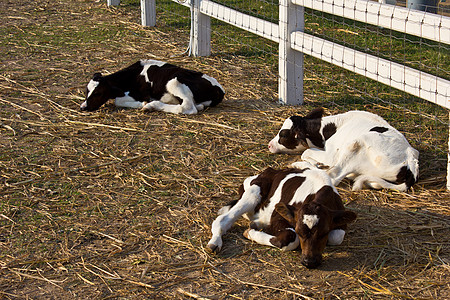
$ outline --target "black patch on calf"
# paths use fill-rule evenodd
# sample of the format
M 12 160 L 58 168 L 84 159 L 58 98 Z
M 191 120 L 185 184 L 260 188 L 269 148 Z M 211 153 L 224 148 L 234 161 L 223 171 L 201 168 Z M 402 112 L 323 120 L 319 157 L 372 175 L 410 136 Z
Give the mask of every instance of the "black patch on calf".
M 324 112 L 323 108 L 317 108 L 315 109 L 314 109 L 310 112 L 303 118 L 307 119 L 318 119 L 322 118 Z
M 330 123 L 326 125 L 325 125 L 322 131 L 322 133 L 324 137 L 325 140 L 328 140 L 331 136 L 335 134 L 337 129 L 336 125 L 334 123 Z
M 407 166 L 403 166 L 399 171 L 397 175 L 396 183 L 406 183 L 408 190 L 416 181 L 416 179 L 411 171 L 411 170 L 408 169 Z
M 224 96 L 222 89 L 217 86 L 212 85 L 210 81 L 202 77 L 203 73 L 198 72 L 184 69 L 177 77 L 178 81 L 183 84 L 187 85 L 193 94 L 195 102 L 196 104 L 211 101 L 211 108 L 217 105 L 223 100 Z
M 311 143 L 320 148 L 324 148 L 324 141 L 322 135 L 320 134 L 321 120 L 322 119 L 311 119 L 313 120 L 308 120 L 306 123 L 306 138 L 310 140 Z
M 306 138 L 313 144 L 317 147 L 322 148 L 324 147 L 324 141 L 322 135 L 320 134 L 321 122 L 321 118 L 323 111 L 322 109 L 313 110 L 313 111 L 305 117 L 290 117 L 293 122 L 293 129 L 296 135 L 298 140 L 300 140 L 306 147 L 307 143 Z
M 279 133 L 279 143 L 288 149 L 294 149 L 298 146 L 299 142 L 299 141 L 296 137 L 296 135 L 294 131 L 289 129 L 282 129 Z
M 389 128 L 378 126 L 371 128 L 370 131 L 378 132 L 379 133 L 383 133 L 389 130 L 387 129 Z
M 323 186 L 317 193 L 315 199 L 315 201 L 329 208 L 329 209 L 338 210 L 343 210 L 345 209 L 343 204 L 342 199 L 339 194 L 335 192 L 331 186 Z
M 269 234 L 273 235 L 274 237 L 270 239 L 271 244 L 279 248 L 285 247 L 296 240 L 297 235 L 293 227 L 296 224 L 290 224 L 289 221 L 284 218 L 281 214 L 275 210 L 272 214 L 269 227 L 265 231 Z M 294 209 L 296 208 L 291 207 Z
M 92 80 L 97 81 L 99 81 L 102 76 L 102 74 L 98 72 L 96 73 L 94 73 Z

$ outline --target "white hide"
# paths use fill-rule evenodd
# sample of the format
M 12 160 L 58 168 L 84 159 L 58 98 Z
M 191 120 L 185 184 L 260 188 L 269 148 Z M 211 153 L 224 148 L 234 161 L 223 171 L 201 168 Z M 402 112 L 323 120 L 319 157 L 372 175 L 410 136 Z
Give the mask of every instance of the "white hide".
M 215 251 L 220 251 L 222 244 L 222 235 L 226 233 L 231 227 L 242 215 L 247 214 L 253 211 L 259 202 L 261 198 L 260 191 L 260 187 L 256 185 L 250 185 L 251 181 L 258 176 L 253 176 L 247 178 L 244 182 L 244 193 L 239 201 L 232 207 L 225 207 L 219 210 L 220 215 L 216 218 L 211 227 L 212 237 L 208 243 L 208 246 Z
M 115 106 L 119 107 L 128 108 L 142 108 L 144 104 L 143 102 L 137 101 L 133 98 L 134 97 L 129 96 L 129 92 L 125 92 L 125 94 L 123 97 L 119 97 L 115 98 Z
M 319 221 L 319 217 L 316 215 L 304 215 L 303 218 L 303 224 L 304 224 L 310 229 L 311 229 L 316 225 L 317 225 Z
M 95 89 L 99 84 L 99 81 L 90 80 L 90 81 L 87 86 L 88 94 L 86 98 L 89 98 Z

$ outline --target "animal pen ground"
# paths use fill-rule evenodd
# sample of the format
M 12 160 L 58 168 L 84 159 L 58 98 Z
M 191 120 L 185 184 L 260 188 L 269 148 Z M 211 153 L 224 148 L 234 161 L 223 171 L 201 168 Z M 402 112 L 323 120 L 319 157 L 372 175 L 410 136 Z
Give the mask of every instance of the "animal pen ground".
M 216 256 L 204 251 L 217 210 L 237 196 L 237 189 L 243 179 L 269 166 L 282 168 L 299 157 L 270 154 L 266 146 L 285 118 L 293 114 L 302 114 L 318 106 L 326 106 L 328 114 L 344 111 L 340 97 L 319 85 L 325 84 L 310 76 L 308 83 L 315 88 L 305 91 L 306 104 L 300 108 L 276 105 L 277 78 L 273 63 L 252 57 L 237 44 L 229 44 L 211 57 L 193 58 L 182 55 L 186 44 L 186 32 L 165 29 L 164 24 L 146 30 L 139 25 L 139 4 L 108 8 L 103 1 L 39 1 L 5 0 L 0 3 L 1 25 L 0 126 L 0 299 L 84 298 L 109 299 L 191 298 L 216 299 L 390 299 L 450 299 L 450 194 L 445 188 L 447 123 L 442 124 L 383 103 L 366 102 L 351 94 L 352 104 L 344 109 L 364 109 L 381 115 L 402 132 L 420 152 L 421 173 L 419 181 L 409 193 L 368 190 L 352 192 L 348 183 L 341 184 L 338 189 L 349 208 L 359 214 L 356 222 L 351 224 L 342 246 L 326 247 L 323 266 L 313 271 L 300 266 L 298 252 L 284 252 L 249 242 L 241 235 L 249 224 L 241 219 L 224 238 L 224 249 Z M 117 109 L 110 103 L 95 113 L 79 112 L 86 84 L 95 71 L 113 72 L 141 58 L 155 58 L 202 71 L 218 79 L 227 91 L 225 102 L 198 115 L 188 116 Z M 446 119 L 448 112 L 432 108 L 433 112 Z M 421 110 L 425 115 L 429 108 L 422 106 Z

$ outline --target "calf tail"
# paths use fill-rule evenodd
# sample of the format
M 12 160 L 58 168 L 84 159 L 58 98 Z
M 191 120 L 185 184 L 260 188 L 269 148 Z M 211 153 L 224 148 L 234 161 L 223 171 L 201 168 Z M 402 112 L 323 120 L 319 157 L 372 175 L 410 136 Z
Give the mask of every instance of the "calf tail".
M 419 152 L 415 149 L 411 147 L 407 148 L 408 161 L 406 170 L 405 181 L 408 186 L 408 188 L 418 181 L 419 173 Z

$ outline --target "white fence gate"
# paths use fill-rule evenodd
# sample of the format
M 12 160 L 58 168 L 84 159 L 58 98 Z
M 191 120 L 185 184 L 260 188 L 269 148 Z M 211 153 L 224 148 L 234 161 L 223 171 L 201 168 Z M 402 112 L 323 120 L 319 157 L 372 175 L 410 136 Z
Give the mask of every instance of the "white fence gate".
M 181 2 L 173 1 L 191 8 L 191 24 L 190 53 L 195 56 L 206 56 L 210 54 L 211 29 L 210 22 L 211 17 L 275 42 L 279 43 L 279 100 L 287 104 L 303 104 L 303 54 L 309 55 L 387 85 L 446 108 L 450 110 L 450 81 L 428 73 L 338 44 L 303 32 L 304 26 L 304 7 L 352 20 L 393 30 L 444 44 L 450 44 L 450 17 L 364 0 L 279 0 L 279 22 L 276 24 L 245 14 L 209 0 L 194 0 Z M 154 26 L 156 22 L 155 0 L 141 0 L 141 18 L 143 26 Z M 450 128 L 449 130 L 447 179 L 447 188 L 450 189 Z M 121 0 L 108 0 L 108 5 L 118 5 Z

